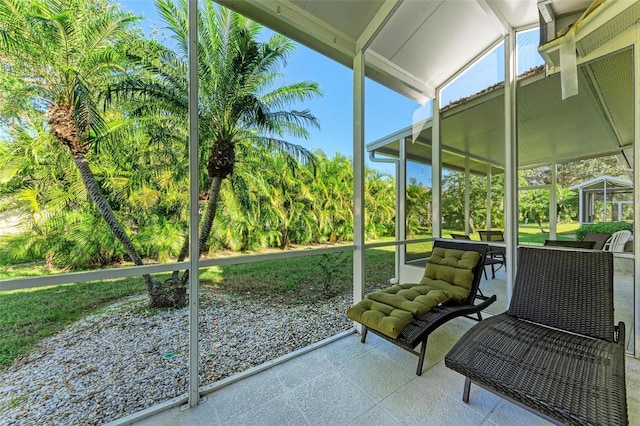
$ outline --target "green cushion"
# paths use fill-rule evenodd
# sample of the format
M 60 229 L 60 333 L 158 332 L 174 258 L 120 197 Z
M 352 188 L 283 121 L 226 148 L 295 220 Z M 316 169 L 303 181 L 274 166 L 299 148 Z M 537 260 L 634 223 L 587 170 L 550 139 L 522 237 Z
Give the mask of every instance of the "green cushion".
M 370 299 L 365 299 L 347 310 L 347 316 L 353 320 L 358 322 L 372 329 L 379 331 L 392 338 L 397 338 L 403 328 L 413 320 L 411 313 L 388 306 L 374 301 Z
M 480 260 L 480 256 L 477 252 L 435 248 L 430 257 L 423 277 L 419 284 L 405 284 L 395 285 L 386 289 L 372 293 L 365 299 L 347 310 L 348 317 L 370 328 L 378 331 L 392 338 L 397 338 L 403 328 L 415 318 L 420 317 L 439 304 L 451 300 L 461 303 L 469 296 L 474 276 L 472 270 Z
M 474 277 L 472 269 L 477 265 L 480 259 L 479 253 L 472 251 L 467 251 L 439 248 L 435 248 L 428 260 L 424 275 L 419 284 L 433 285 L 434 281 L 439 281 L 463 288 L 467 290 L 467 297 L 471 289 Z
M 436 289 L 425 286 L 413 284 L 406 284 L 393 286 L 387 289 L 372 293 L 367 297 L 383 304 L 409 312 L 415 317 L 420 317 L 437 305 L 446 301 L 451 298 L 447 292 L 440 289 Z

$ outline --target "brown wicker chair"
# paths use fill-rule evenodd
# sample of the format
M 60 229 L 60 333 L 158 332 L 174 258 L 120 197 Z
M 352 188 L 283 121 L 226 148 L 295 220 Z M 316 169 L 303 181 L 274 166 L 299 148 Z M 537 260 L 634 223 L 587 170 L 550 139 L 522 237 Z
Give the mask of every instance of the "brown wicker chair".
M 518 269 L 512 298 L 508 311 L 478 323 L 463 336 L 445 357 L 446 366 L 466 376 L 463 400 L 468 403 L 471 382 L 487 389 L 557 424 L 623 425 L 628 424 L 625 381 L 624 323 L 614 324 L 613 281 L 613 255 L 603 251 L 575 251 L 546 248 L 521 247 L 518 251 Z
M 582 241 L 594 241 L 594 245 L 593 249 L 598 250 L 603 250 L 604 246 L 611 236 L 611 233 L 586 233 Z
M 485 297 L 479 289 L 481 272 L 484 268 L 481 260 L 474 270 L 474 276 L 471 291 L 465 302 L 461 304 L 446 302 L 434 308 L 419 318 L 415 319 L 403 328 L 399 336 L 395 339 L 363 325 L 361 340 L 364 344 L 369 331 L 406 350 L 418 356 L 418 362 L 416 373 L 419 377 L 422 372 L 428 337 L 432 332 L 445 323 L 459 316 L 465 316 L 482 321 L 481 311 L 485 309 L 496 300 L 496 296 Z M 468 251 L 477 251 L 483 258 L 486 253 L 487 245 L 478 243 L 446 240 L 435 240 L 433 246 Z M 422 343 L 420 353 L 414 349 Z M 475 304 L 476 299 L 481 303 Z M 477 318 L 471 317 L 476 314 Z
M 562 247 L 571 248 L 589 249 L 593 249 L 597 241 L 589 241 L 585 240 L 583 241 L 567 240 L 569 241 L 563 240 L 545 240 L 544 246 Z

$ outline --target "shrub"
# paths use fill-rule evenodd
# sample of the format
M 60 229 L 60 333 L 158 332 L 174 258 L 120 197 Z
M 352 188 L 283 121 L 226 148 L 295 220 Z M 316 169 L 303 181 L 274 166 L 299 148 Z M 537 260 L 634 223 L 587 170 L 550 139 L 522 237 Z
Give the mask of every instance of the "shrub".
M 579 227 L 576 231 L 576 236 L 579 241 L 583 240 L 586 234 L 591 232 L 596 233 L 607 233 L 612 234 L 615 232 L 622 230 L 628 230 L 633 231 L 633 224 L 629 222 L 619 221 L 621 222 L 604 222 L 588 224 L 585 224 Z

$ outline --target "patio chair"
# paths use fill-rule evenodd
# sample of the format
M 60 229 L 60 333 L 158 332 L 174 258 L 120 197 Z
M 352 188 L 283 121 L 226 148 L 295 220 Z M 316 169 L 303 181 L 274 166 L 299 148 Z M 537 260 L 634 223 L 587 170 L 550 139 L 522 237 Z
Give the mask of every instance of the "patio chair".
M 603 250 L 605 244 L 609 239 L 612 235 L 609 233 L 604 233 L 590 232 L 585 234 L 583 241 L 594 241 L 595 243 L 593 250 Z
M 505 253 L 503 247 L 493 246 L 489 246 L 489 250 L 485 259 L 485 266 L 490 265 L 492 272 L 492 279 L 495 279 L 495 272 L 502 267 L 506 267 Z M 478 230 L 480 240 L 484 242 L 491 242 L 504 241 L 504 236 L 502 230 Z M 487 278 L 486 271 L 485 272 L 485 278 Z
M 425 276 L 434 272 L 436 280 L 451 279 L 454 283 L 463 275 L 468 278 L 468 272 L 472 273 L 470 280 L 470 290 L 467 297 L 461 303 L 451 300 L 440 303 L 424 314 L 416 315 L 408 311 L 415 309 L 416 302 L 407 298 L 399 308 L 374 300 L 376 294 L 397 299 L 398 293 L 394 290 L 411 291 L 414 284 L 403 284 L 370 294 L 362 301 L 347 310 L 347 316 L 362 325 L 361 343 L 365 343 L 368 330 L 419 357 L 416 373 L 419 377 L 422 372 L 428 337 L 432 332 L 445 323 L 460 316 L 465 316 L 478 321 L 482 320 L 481 311 L 496 301 L 496 296 L 485 297 L 479 289 L 483 259 L 487 249 L 487 244 L 460 242 L 448 240 L 436 240 L 433 245 L 432 258 L 438 248 L 440 253 L 450 251 L 459 253 L 446 254 L 439 262 L 431 258 L 425 270 Z M 452 262 L 456 256 L 469 251 L 477 252 L 480 257 L 474 260 L 474 266 L 469 271 L 470 264 L 463 265 L 457 261 Z M 414 349 L 421 344 L 420 352 Z M 481 301 L 475 305 L 476 299 Z
M 584 241 L 566 240 L 545 240 L 544 246 L 563 247 L 572 248 L 589 249 L 593 249 L 597 241 L 590 241 L 582 240 Z
M 471 239 L 468 235 L 462 234 L 450 233 L 450 235 L 453 239 L 462 240 L 471 240 Z
M 603 250 L 613 252 L 623 252 L 625 244 L 628 242 L 632 234 L 630 230 L 623 230 L 614 232 L 604 245 Z
M 445 357 L 445 365 L 466 377 L 463 392 L 463 401 L 469 403 L 471 382 L 519 405 L 556 424 L 605 425 L 628 425 L 625 379 L 625 326 L 624 322 L 614 323 L 613 255 L 609 252 L 590 250 L 564 250 L 549 248 L 519 247 L 517 259 L 518 264 L 511 302 L 507 311 L 479 322 L 463 335 Z

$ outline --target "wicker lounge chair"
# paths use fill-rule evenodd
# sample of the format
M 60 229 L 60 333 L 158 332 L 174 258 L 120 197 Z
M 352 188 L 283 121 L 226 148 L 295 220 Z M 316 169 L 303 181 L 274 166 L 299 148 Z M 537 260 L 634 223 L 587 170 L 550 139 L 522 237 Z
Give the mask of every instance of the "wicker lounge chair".
M 568 240 L 570 241 L 562 240 L 545 240 L 544 246 L 561 247 L 572 248 L 589 249 L 593 249 L 597 241 L 586 241 L 588 240 L 580 241 L 576 241 Z
M 584 235 L 583 241 L 594 241 L 594 245 L 593 250 L 603 250 L 604 246 L 611 236 L 611 234 L 607 233 L 595 233 L 591 232 Z
M 377 330 L 370 328 L 363 324 L 361 342 L 365 344 L 366 336 L 369 331 L 406 350 L 418 356 L 418 362 L 416 373 L 419 377 L 422 372 L 428 337 L 436 329 L 443 324 L 459 316 L 468 316 L 474 319 L 482 320 L 481 311 L 490 305 L 496 300 L 496 296 L 485 297 L 479 289 L 481 274 L 484 267 L 482 261 L 487 249 L 486 244 L 461 242 L 446 240 L 436 240 L 433 245 L 434 249 L 438 247 L 466 251 L 477 251 L 480 255 L 480 260 L 473 269 L 473 278 L 469 295 L 463 303 L 445 302 L 413 320 L 404 327 L 395 339 Z M 420 353 L 414 349 L 421 344 Z M 481 303 L 475 304 L 476 299 Z M 471 317 L 473 314 L 478 317 Z
M 557 424 L 622 425 L 628 424 L 625 381 L 624 323 L 614 324 L 613 307 L 613 255 L 603 251 L 574 251 L 546 248 L 521 247 L 518 251 L 518 269 L 512 298 L 508 311 L 478 323 L 462 337 L 445 357 L 446 366 L 466 376 L 463 400 L 468 403 L 471 382 L 487 389 Z

